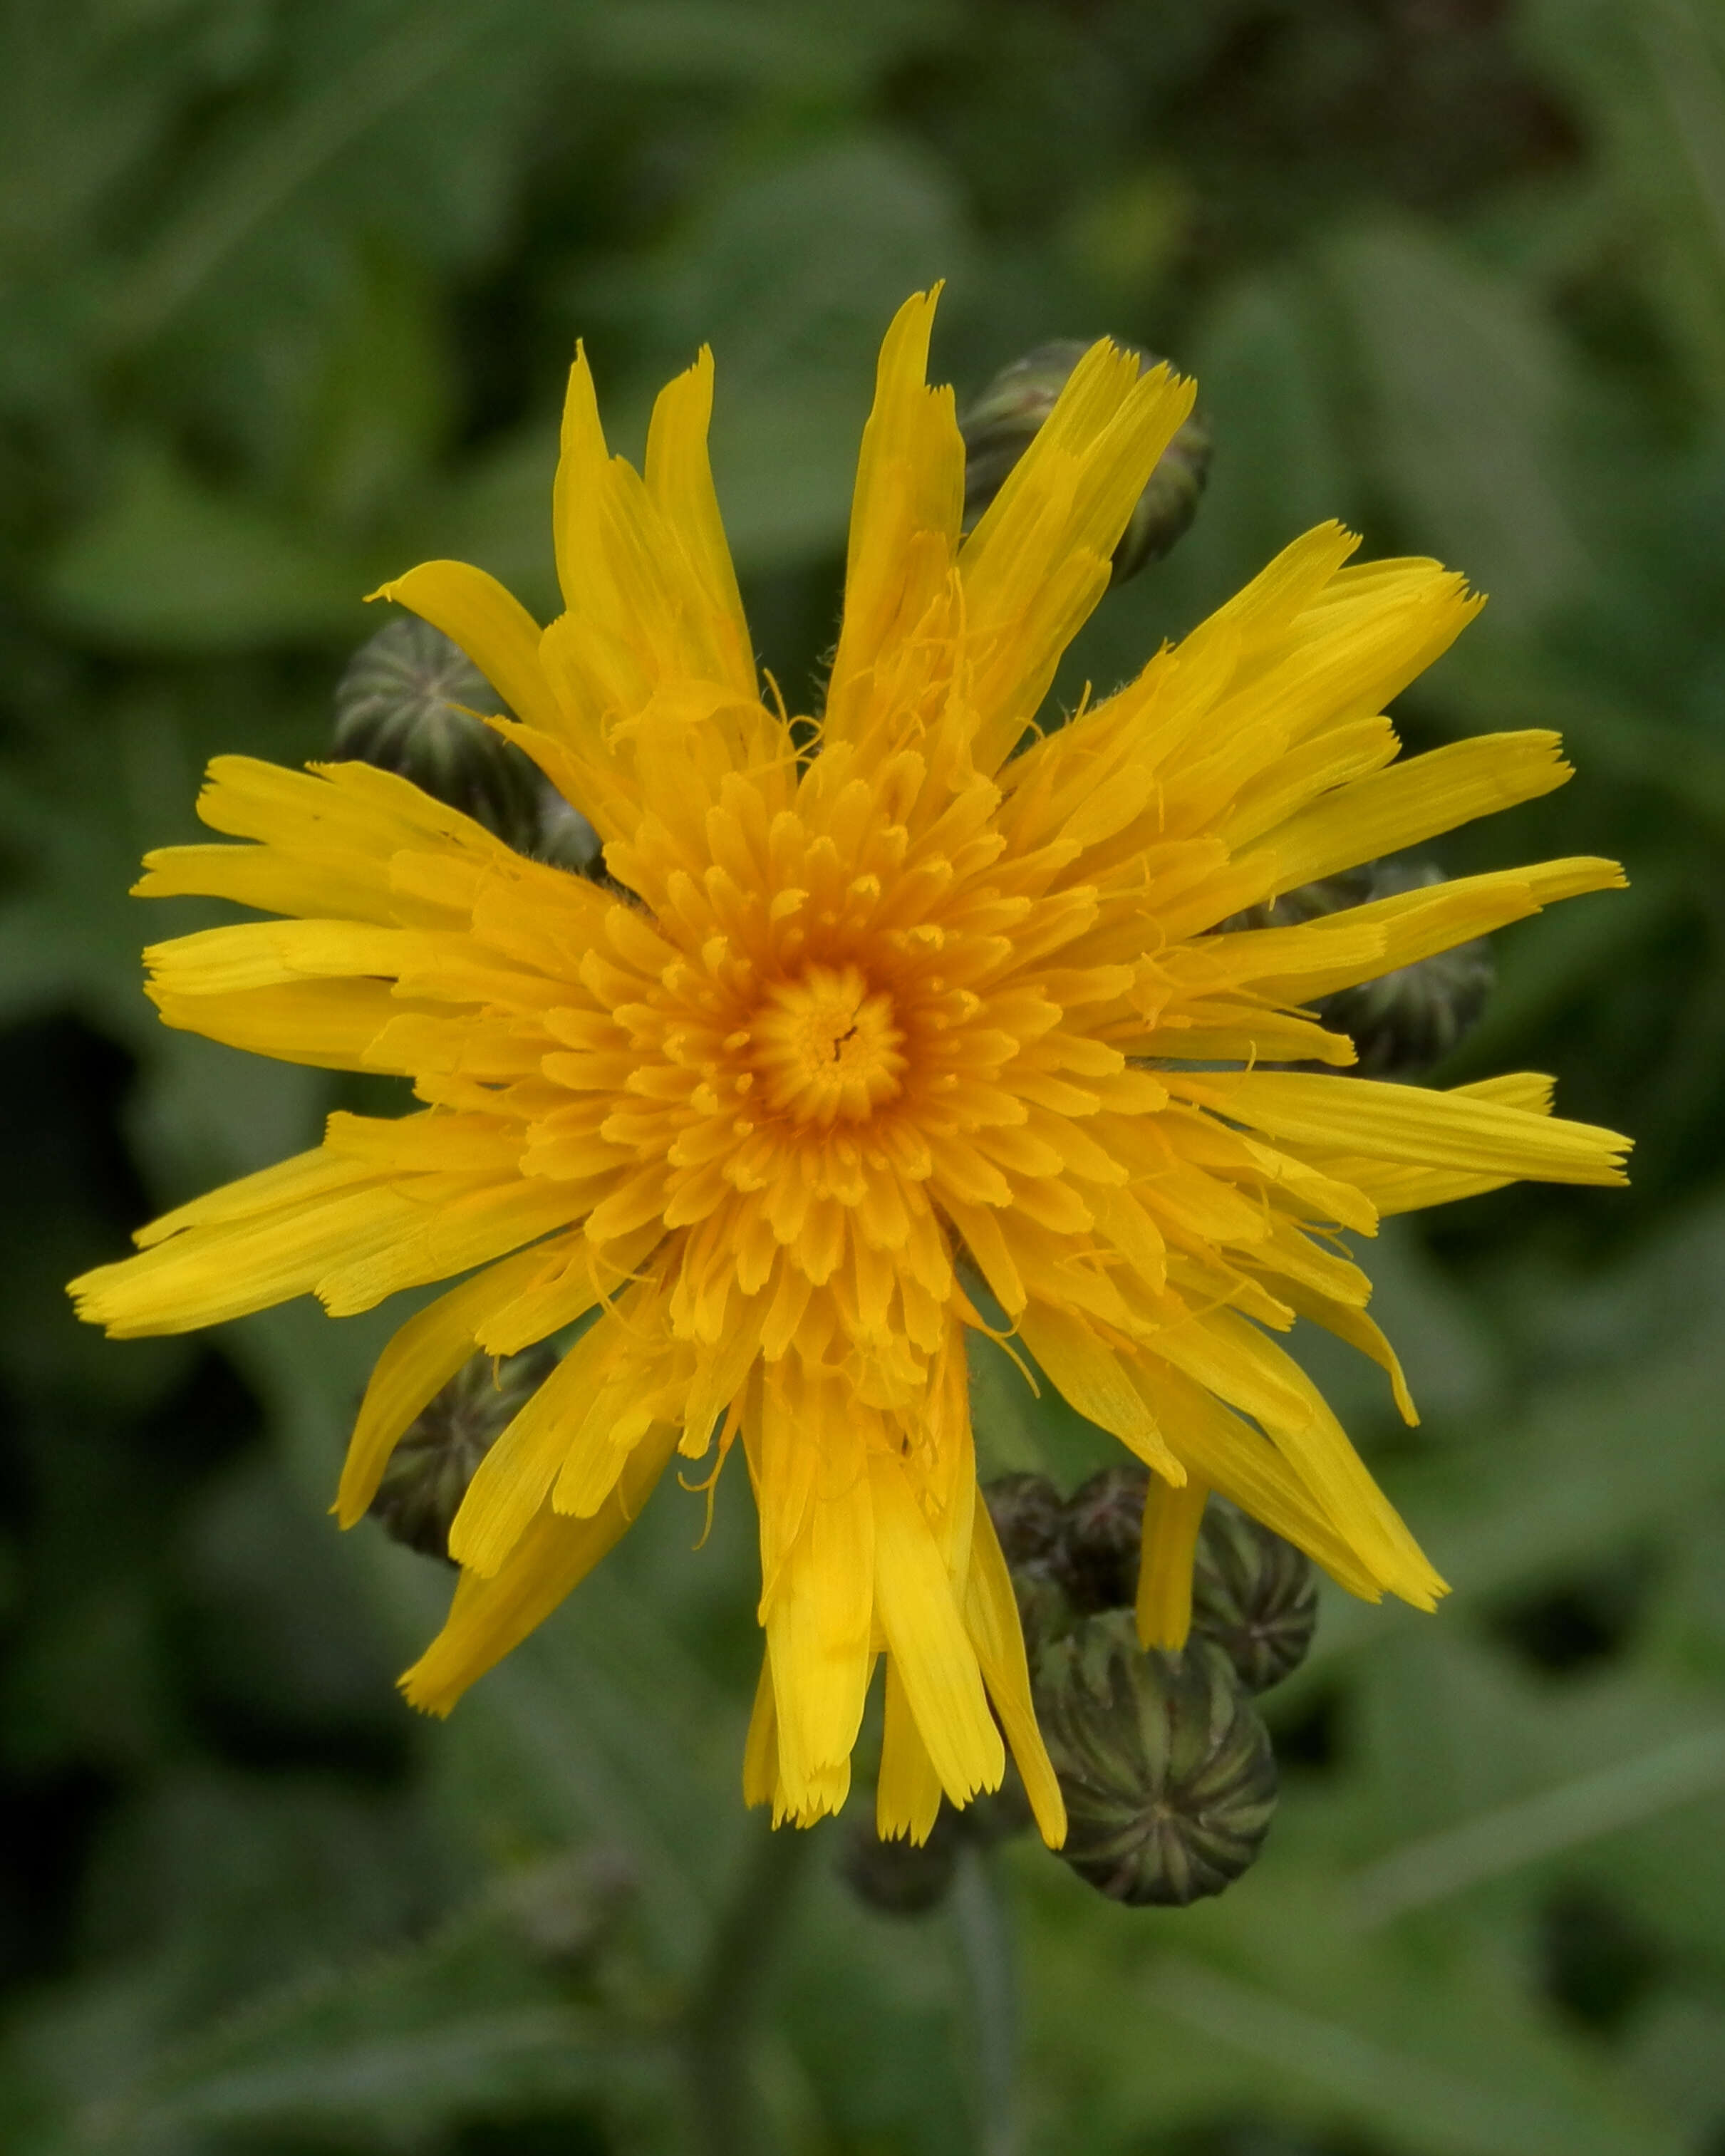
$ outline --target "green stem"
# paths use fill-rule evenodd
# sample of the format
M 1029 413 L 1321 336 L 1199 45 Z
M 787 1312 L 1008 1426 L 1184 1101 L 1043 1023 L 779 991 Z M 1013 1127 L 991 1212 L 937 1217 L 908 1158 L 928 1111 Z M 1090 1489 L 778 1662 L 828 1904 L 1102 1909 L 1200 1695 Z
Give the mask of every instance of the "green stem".
M 1019 2144 L 1017 2096 L 1018 2021 L 1014 1945 L 1009 1912 L 993 1857 L 985 1851 L 968 1842 L 961 1851 L 952 1895 L 954 1917 L 968 1983 L 978 2081 L 978 2156 L 1015 2156 Z
M 755 1830 L 729 1901 L 721 1914 L 685 2018 L 685 2051 L 692 2119 L 692 2147 L 704 2156 L 759 2156 L 767 2144 L 753 2092 L 751 2062 L 752 2025 L 789 1912 L 811 1837 L 809 1831 L 787 1827 L 776 1830 Z

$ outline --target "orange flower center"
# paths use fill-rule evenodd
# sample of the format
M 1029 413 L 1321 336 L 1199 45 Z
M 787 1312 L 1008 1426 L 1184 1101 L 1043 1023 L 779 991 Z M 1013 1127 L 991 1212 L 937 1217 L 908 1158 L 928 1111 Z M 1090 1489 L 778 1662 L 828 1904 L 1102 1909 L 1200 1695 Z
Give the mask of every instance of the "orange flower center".
M 832 968 L 811 964 L 798 977 L 772 986 L 751 1024 L 755 1063 L 768 1105 L 799 1122 L 860 1122 L 899 1092 L 906 1061 L 890 995 L 873 989 L 856 965 Z

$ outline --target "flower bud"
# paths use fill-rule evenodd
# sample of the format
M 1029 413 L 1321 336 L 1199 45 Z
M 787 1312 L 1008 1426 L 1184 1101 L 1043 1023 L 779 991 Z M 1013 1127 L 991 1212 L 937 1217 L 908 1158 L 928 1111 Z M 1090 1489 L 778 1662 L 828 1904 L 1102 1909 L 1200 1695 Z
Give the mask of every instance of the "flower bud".
M 390 1537 L 421 1553 L 449 1561 L 448 1532 L 479 1464 L 498 1435 L 551 1373 L 559 1358 L 547 1344 L 541 1343 L 508 1358 L 475 1355 L 424 1409 L 395 1446 L 369 1512 L 380 1520 Z
M 1181 1906 L 1219 1892 L 1252 1864 L 1267 1832 L 1276 1799 L 1276 1766 L 1266 1727 L 1221 1652 L 1199 1641 L 1178 1653 L 1141 1652 L 1130 1611 L 1088 1617 L 1040 1658 L 1034 1682 L 1036 1712 L 1066 1804 L 1070 1828 L 1060 1856 L 1100 1892 L 1126 1903 Z
M 1049 416 L 1068 379 L 1090 346 L 1081 340 L 1056 340 L 1039 346 L 997 374 L 959 422 L 967 452 L 964 521 L 967 531 L 978 521 Z M 1169 552 L 1193 521 L 1204 490 L 1212 450 L 1209 422 L 1195 410 L 1183 424 L 1158 461 L 1113 556 L 1113 582 L 1120 583 Z M 1156 355 L 1127 345 L 1148 367 L 1158 363 Z
M 1329 1029 L 1349 1034 L 1356 1045 L 1358 1075 L 1378 1077 L 1409 1075 L 1428 1070 L 1443 1060 L 1477 1023 L 1496 977 L 1493 955 L 1487 942 L 1476 939 L 1327 997 L 1316 1006 L 1317 1014 Z M 1378 899 L 1436 885 L 1444 880 L 1435 866 L 1378 864 L 1371 871 L 1370 898 Z
M 498 696 L 452 641 L 426 623 L 406 617 L 389 621 L 352 656 L 336 688 L 333 748 L 337 759 L 361 760 L 407 778 L 434 798 L 472 817 L 519 851 L 531 852 L 538 839 L 542 781 L 522 752 L 468 713 L 498 711 Z
M 1065 1523 L 1065 1509 L 1055 1486 L 1045 1476 L 1032 1473 L 1019 1472 L 993 1478 L 981 1490 L 1009 1568 L 1015 1572 L 1028 1566 L 1050 1566 L 1057 1556 Z
M 957 1814 L 943 1805 L 927 1840 L 920 1845 L 904 1840 L 885 1840 L 877 1836 L 872 1820 L 856 1819 L 849 1829 L 838 1861 L 841 1877 L 861 1902 L 884 1914 L 912 1917 L 927 1912 L 944 1900 L 952 1884 L 962 1839 Z
M 1301 1551 L 1213 1493 L 1205 1512 L 1194 1566 L 1192 1633 L 1225 1653 L 1240 1681 L 1253 1693 L 1264 1691 L 1289 1675 L 1304 1660 L 1317 1626 L 1317 1594 L 1314 1567 Z
M 600 839 L 591 823 L 547 782 L 542 788 L 536 839 L 533 850 L 536 859 L 584 876 L 595 876 L 602 872 Z
M 1479 1019 L 1496 977 L 1490 943 L 1476 939 L 1323 998 L 1314 1005 L 1314 1014 L 1328 1029 L 1351 1035 L 1358 1055 L 1353 1075 L 1378 1077 L 1416 1075 L 1437 1064 L 1458 1045 Z M 1445 880 L 1435 865 L 1377 862 L 1304 886 L 1219 924 L 1224 930 L 1295 925 L 1406 891 L 1431 887 Z
M 1075 1612 L 1083 1615 L 1132 1606 L 1136 1596 L 1144 1512 L 1149 1480 L 1148 1469 L 1135 1461 L 1118 1463 L 1093 1474 L 1068 1500 L 1062 1524 L 1058 1576 Z
M 938 1905 L 952 1887 L 960 1850 L 966 1845 L 986 1849 L 1024 1831 L 1034 1823 L 1032 1810 L 1017 1768 L 1009 1758 L 1003 1784 L 997 1791 L 978 1793 L 961 1811 L 943 1802 L 927 1840 L 919 1845 L 904 1839 L 881 1840 L 870 1816 L 855 1817 L 837 1859 L 839 1874 L 860 1900 L 886 1914 L 918 1915 Z

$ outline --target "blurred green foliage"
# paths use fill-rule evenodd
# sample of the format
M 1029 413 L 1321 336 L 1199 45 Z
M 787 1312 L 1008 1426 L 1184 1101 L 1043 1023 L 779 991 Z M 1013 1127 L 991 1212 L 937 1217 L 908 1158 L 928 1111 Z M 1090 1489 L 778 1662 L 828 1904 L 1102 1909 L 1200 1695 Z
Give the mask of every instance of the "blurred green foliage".
M 636 447 L 651 392 L 705 340 L 717 351 L 719 481 L 763 657 L 799 701 L 833 634 L 850 479 L 879 334 L 909 290 L 946 276 L 937 362 L 965 391 L 1044 338 L 1117 331 L 1197 372 L 1219 449 L 1200 521 L 1172 561 L 1104 605 L 1057 690 L 1111 685 L 1312 521 L 1343 515 L 1376 552 L 1438 552 L 1493 593 L 1487 614 L 1403 711 L 1413 746 L 1497 726 L 1561 726 L 1582 774 L 1564 793 L 1452 842 L 1455 870 L 1567 850 L 1621 854 L 1635 887 L 1511 932 L 1488 1019 L 1445 1077 L 1520 1065 L 1560 1071 L 1564 1109 L 1639 1134 L 1630 1194 L 1512 1192 L 1386 1233 L 1369 1259 L 1428 1420 L 1401 1434 L 1372 1373 L 1312 1358 L 1456 1592 L 1436 1620 L 1328 1600 L 1314 1660 L 1272 1702 L 1287 1789 L 1265 1859 L 1226 1898 L 1186 1913 L 1122 1911 L 1029 1848 L 1011 1861 L 1024 1982 L 1023 2148 L 1096 2156 L 1710 2156 L 1725 2149 L 1725 8 L 1715 0 L 15 0 L 0 16 L 0 1078 L 8 1151 L 0 1361 L 1 2120 L 7 2148 L 218 2156 L 661 2150 L 690 2145 L 688 2061 L 731 2057 L 785 2151 L 947 2156 L 987 2125 L 963 1904 L 911 1921 L 851 1901 L 817 1832 L 752 2029 L 688 2021 L 742 1878 L 767 1907 L 792 1891 L 737 1792 L 753 1649 L 752 1518 L 734 1473 L 699 1558 L 700 1500 L 665 1494 L 588 1588 L 441 1727 L 408 1717 L 390 1680 L 437 1621 L 445 1576 L 364 1528 L 342 1542 L 323 1515 L 357 1387 L 389 1320 L 334 1325 L 298 1306 L 199 1339 L 110 1346 L 74 1327 L 59 1286 L 158 1206 L 311 1142 L 339 1086 L 158 1029 L 137 986 L 145 917 L 123 895 L 143 846 L 188 837 L 200 762 L 218 747 L 299 759 L 326 743 L 330 691 L 380 577 L 440 552 L 474 558 L 549 606 L 548 490 L 562 370 L 584 334 L 619 446 Z M 1104 1449 L 988 1363 L 977 1388 L 993 1465 L 1085 1472 Z

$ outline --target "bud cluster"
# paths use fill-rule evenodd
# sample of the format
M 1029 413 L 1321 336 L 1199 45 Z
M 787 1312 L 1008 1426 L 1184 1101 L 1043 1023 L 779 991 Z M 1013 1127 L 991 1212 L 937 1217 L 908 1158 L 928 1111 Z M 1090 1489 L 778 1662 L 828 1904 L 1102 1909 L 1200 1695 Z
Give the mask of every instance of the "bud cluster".
M 1098 1890 L 1127 1904 L 1179 1906 L 1220 1892 L 1255 1861 L 1270 1826 L 1276 1797 L 1276 1758 L 1255 1697 L 1287 1676 L 1306 1656 L 1317 1620 L 1316 1577 L 1305 1555 L 1217 1496 L 1208 1501 L 1194 1559 L 1191 1635 L 1180 1651 L 1141 1648 L 1134 1615 L 1149 1476 L 1142 1465 L 1126 1463 L 1100 1471 L 1066 1499 L 1041 1475 L 1009 1474 L 984 1485 L 983 1494 L 1011 1573 L 1024 1629 L 1037 1716 L 1068 1810 L 1068 1836 L 1059 1856 Z M 1011 1768 L 1002 1792 L 957 1812 L 944 1806 L 925 1845 L 879 1842 L 860 1830 L 849 1841 L 841 1869 L 860 1898 L 890 1913 L 917 1914 L 943 1899 L 966 1842 L 988 1844 L 1029 1825 L 1029 1810 Z
M 1192 1633 L 1182 1650 L 1142 1650 L 1133 1620 L 1149 1472 L 1136 1462 L 1102 1469 L 1065 1502 L 1040 1476 L 1009 1475 L 983 1490 L 1018 1591 L 1039 1720 L 1067 1802 L 1070 1830 L 1061 1857 L 1099 1889 L 1126 1902 L 1181 1905 L 1219 1891 L 1254 1861 L 1274 1813 L 1276 1780 L 1273 1748 L 1252 1697 L 1286 1676 L 1303 1657 L 1316 1627 L 1317 1597 L 1312 1568 L 1303 1554 L 1219 1497 L 1207 1504 L 1194 1560 Z

